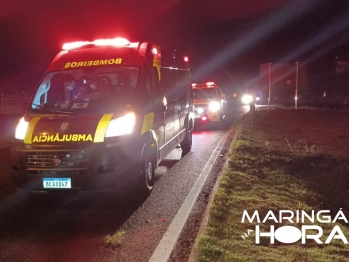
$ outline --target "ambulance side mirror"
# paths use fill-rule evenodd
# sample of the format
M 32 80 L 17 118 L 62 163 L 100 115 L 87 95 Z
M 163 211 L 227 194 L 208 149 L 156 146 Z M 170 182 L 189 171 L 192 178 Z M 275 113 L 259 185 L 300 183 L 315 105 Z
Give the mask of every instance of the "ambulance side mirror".
M 154 112 L 165 112 L 167 109 L 167 100 L 164 94 L 164 92 L 160 91 L 155 93 L 153 93 L 153 108 Z
M 226 95 L 225 94 L 221 94 L 220 97 L 221 98 L 226 98 Z

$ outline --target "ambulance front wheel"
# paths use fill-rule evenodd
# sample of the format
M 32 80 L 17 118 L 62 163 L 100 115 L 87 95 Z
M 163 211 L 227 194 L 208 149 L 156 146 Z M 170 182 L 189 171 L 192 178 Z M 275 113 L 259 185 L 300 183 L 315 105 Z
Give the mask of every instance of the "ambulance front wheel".
M 155 181 L 155 167 L 154 162 L 151 156 L 147 154 L 142 157 L 141 162 L 139 166 L 139 178 L 138 187 L 140 191 L 141 194 L 147 196 L 150 194 L 153 189 Z
M 184 139 L 180 144 L 181 145 L 182 153 L 183 157 L 185 155 L 191 150 L 192 146 L 192 130 L 190 124 L 189 124 L 186 131 L 186 135 Z

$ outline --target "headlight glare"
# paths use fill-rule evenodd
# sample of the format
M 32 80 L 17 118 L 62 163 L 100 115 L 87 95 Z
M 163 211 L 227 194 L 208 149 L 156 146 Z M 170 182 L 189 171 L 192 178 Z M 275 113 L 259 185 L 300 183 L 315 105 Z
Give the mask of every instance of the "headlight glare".
M 135 123 L 136 119 L 135 114 L 132 112 L 121 117 L 114 119 L 113 119 L 109 122 L 105 136 L 106 137 L 112 137 L 119 136 L 132 133 Z
M 24 139 L 28 128 L 29 122 L 25 121 L 24 118 L 25 117 L 22 117 L 19 122 L 16 128 L 15 137 L 16 139 L 20 139 L 22 140 Z
M 252 96 L 250 95 L 243 95 L 241 99 L 244 104 L 248 104 L 252 102 Z
M 219 102 L 215 101 L 211 101 L 213 102 L 210 102 L 209 106 L 209 110 L 212 112 L 216 112 L 220 110 L 221 107 Z
M 204 111 L 204 109 L 202 108 L 197 108 L 196 110 L 198 114 L 202 114 Z

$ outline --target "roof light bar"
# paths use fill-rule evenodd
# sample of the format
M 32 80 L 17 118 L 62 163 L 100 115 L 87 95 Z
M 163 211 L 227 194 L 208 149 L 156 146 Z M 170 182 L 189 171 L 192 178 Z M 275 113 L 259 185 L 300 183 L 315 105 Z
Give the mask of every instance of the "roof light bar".
M 204 84 L 192 83 L 191 85 L 193 89 L 198 89 L 213 88 L 217 87 L 217 84 L 214 82 L 208 82 Z
M 125 46 L 129 45 L 130 43 L 127 39 L 117 37 L 119 38 L 109 39 L 99 39 L 92 42 L 92 44 L 100 46 L 114 46 L 118 47 Z
M 67 51 L 70 50 L 75 49 L 81 47 L 85 45 L 87 45 L 91 42 L 84 41 L 81 41 L 77 42 L 65 43 L 62 47 L 62 49 Z
M 79 48 L 86 45 L 90 45 L 92 44 L 98 46 L 111 46 L 120 47 L 129 45 L 130 43 L 127 39 L 118 37 L 117 38 L 111 39 L 98 39 L 91 42 L 87 41 L 80 41 L 76 42 L 66 43 L 62 46 L 62 49 L 67 51 L 70 50 L 74 49 Z

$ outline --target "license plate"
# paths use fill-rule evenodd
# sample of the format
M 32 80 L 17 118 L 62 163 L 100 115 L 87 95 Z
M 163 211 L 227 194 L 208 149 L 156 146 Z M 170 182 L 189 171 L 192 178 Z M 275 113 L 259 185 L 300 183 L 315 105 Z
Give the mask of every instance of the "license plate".
M 54 189 L 71 189 L 71 178 L 43 178 L 43 188 Z

